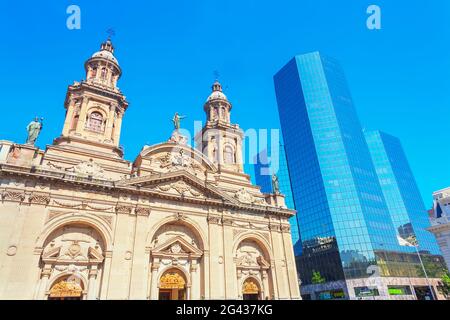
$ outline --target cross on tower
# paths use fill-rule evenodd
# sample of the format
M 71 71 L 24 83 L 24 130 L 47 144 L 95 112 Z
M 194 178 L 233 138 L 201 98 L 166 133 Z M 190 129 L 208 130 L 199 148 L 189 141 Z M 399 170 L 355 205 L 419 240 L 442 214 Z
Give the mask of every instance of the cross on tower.
M 108 28 L 106 32 L 108 35 L 108 39 L 111 39 L 112 36 L 115 36 L 115 32 L 113 28 L 109 28 L 109 30 Z
M 215 80 L 216 81 L 218 81 L 219 77 L 220 76 L 219 71 L 215 70 L 213 73 Z

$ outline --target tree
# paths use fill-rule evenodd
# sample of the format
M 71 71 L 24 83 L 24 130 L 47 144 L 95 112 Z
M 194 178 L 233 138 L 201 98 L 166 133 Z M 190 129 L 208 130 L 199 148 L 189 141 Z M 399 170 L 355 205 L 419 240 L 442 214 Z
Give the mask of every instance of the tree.
M 450 274 L 447 270 L 444 275 L 441 278 L 442 286 L 442 290 L 444 294 L 447 298 L 450 292 Z
M 312 278 L 311 282 L 314 284 L 321 284 L 326 282 L 326 280 L 321 274 L 319 271 L 315 271 L 313 270 L 312 274 Z
M 433 278 L 441 278 L 446 272 L 443 265 L 441 261 L 437 260 L 437 261 L 432 258 L 434 257 L 427 255 L 421 255 L 423 265 L 427 273 L 428 277 Z M 421 265 L 417 266 L 416 265 L 417 271 L 417 273 L 419 277 L 424 277 L 425 275 L 424 273 Z

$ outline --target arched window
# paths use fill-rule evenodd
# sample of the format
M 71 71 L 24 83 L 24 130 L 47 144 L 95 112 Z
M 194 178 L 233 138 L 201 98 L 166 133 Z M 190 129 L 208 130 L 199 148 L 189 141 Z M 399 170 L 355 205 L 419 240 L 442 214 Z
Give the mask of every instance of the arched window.
M 230 146 L 225 146 L 224 151 L 224 162 L 227 164 L 231 164 L 235 163 L 235 157 L 233 148 Z
M 102 79 L 106 79 L 106 67 L 103 67 L 101 71 L 101 77 Z
M 90 78 L 95 78 L 97 74 L 97 67 L 93 67 L 91 70 L 91 73 Z
M 89 116 L 89 118 L 87 124 L 87 129 L 97 132 L 102 132 L 103 130 L 103 117 L 101 113 L 97 112 L 92 112 Z

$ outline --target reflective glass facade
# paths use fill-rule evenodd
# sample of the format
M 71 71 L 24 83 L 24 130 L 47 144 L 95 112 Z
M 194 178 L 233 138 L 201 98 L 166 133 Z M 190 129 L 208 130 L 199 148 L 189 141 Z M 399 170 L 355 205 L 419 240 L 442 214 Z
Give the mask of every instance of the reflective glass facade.
M 414 177 L 399 139 L 383 132 L 377 131 L 364 131 L 365 135 L 382 190 L 398 236 L 411 243 L 412 238 L 416 237 L 418 241 L 420 250 L 430 252 L 434 254 L 440 254 L 439 248 L 433 235 L 425 229 L 430 226 L 430 221 Z
M 396 265 L 389 253 L 394 252 L 401 252 L 403 248 L 398 243 L 393 223 L 380 186 L 366 141 L 347 86 L 343 71 L 335 60 L 315 52 L 294 57 L 274 77 L 276 95 L 294 202 L 296 206 L 300 236 L 302 243 L 302 254 L 297 261 L 302 283 L 307 284 L 311 282 L 312 271 L 318 271 L 328 281 L 371 276 L 368 266 L 376 264 L 381 265 L 386 275 L 392 275 Z
M 259 153 L 254 165 L 255 177 L 255 184 L 261 186 L 261 191 L 265 193 L 273 193 L 272 187 L 271 174 L 275 173 L 271 170 L 269 158 L 277 155 L 271 155 L 269 156 L 267 150 L 264 150 Z M 286 206 L 290 209 L 295 209 L 295 206 L 291 189 L 291 185 L 284 147 L 283 145 L 279 145 L 279 169 L 275 174 L 278 176 L 280 191 L 285 197 Z M 289 220 L 291 228 L 292 241 L 294 245 L 294 252 L 296 256 L 301 254 L 301 241 L 299 241 L 299 230 L 297 222 L 297 216 L 293 216 Z M 263 168 L 267 168 L 269 170 L 263 170 Z M 264 174 L 269 172 L 270 174 Z

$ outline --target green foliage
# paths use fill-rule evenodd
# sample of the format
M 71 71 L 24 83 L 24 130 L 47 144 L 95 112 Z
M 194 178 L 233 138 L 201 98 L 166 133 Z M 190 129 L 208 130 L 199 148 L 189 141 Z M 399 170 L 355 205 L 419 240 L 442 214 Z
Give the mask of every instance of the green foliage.
M 432 257 L 424 255 L 421 255 L 423 264 L 427 274 L 429 278 L 440 278 L 444 276 L 444 275 L 447 271 L 444 267 L 440 261 L 434 261 Z M 417 272 L 420 277 L 425 277 L 425 275 L 423 271 L 422 266 L 417 266 Z
M 442 286 L 442 290 L 445 296 L 449 296 L 450 290 L 450 274 L 449 272 L 445 270 L 446 271 L 444 275 L 441 278 Z
M 326 279 L 323 277 L 322 276 L 319 271 L 314 271 L 313 269 L 313 273 L 311 282 L 314 284 L 321 284 L 326 282 Z

